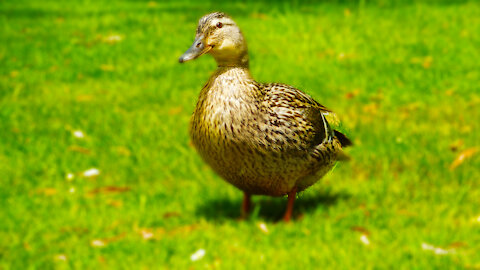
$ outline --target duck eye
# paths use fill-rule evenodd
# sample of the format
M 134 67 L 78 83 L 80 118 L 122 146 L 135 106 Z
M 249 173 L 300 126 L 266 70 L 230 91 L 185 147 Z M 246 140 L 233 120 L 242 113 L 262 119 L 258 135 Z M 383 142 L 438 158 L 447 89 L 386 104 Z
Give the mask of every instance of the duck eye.
M 220 22 L 219 21 L 216 25 L 217 28 L 222 28 L 223 26 L 224 25 Z

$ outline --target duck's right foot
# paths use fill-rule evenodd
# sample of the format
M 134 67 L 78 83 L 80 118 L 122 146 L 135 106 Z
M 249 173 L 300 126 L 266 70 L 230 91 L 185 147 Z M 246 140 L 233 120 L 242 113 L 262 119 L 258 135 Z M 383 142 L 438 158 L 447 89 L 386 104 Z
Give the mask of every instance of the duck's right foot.
M 245 192 L 244 191 L 244 196 L 242 204 L 242 219 L 246 219 L 248 216 L 251 210 L 251 195 Z

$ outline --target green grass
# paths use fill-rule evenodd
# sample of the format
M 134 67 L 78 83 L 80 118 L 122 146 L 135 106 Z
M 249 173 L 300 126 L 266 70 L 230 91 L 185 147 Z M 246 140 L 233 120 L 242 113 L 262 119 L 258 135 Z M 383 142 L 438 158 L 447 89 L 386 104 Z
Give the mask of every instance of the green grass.
M 0 269 L 200 269 L 207 268 L 230 269 L 465 269 L 480 269 L 480 169 L 480 152 L 474 153 L 452 170 L 451 165 L 460 154 L 480 146 L 480 3 L 473 1 L 427 1 L 402 3 L 383 1 L 335 1 L 327 3 L 292 4 L 288 2 L 222 3 L 104 2 L 91 1 L 71 3 L 3 0 L 0 6 Z M 242 193 L 224 182 L 204 164 L 189 143 L 188 123 L 201 87 L 216 66 L 210 55 L 180 66 L 176 61 L 193 40 L 196 23 L 201 16 L 215 10 L 227 11 L 238 22 L 249 43 L 252 74 L 260 81 L 284 82 L 302 89 L 338 113 L 355 145 L 350 150 L 351 162 L 340 164 L 318 184 L 299 195 L 295 210 L 296 220 L 290 224 L 276 223 L 285 208 L 285 198 L 254 197 L 255 211 L 248 221 L 238 221 Z M 444 256 L 422 248 L 422 243 L 454 251 Z M 95 178 L 82 177 L 81 172 L 96 167 L 102 172 Z M 189 256 L 199 249 L 206 250 L 205 258 L 192 262 Z M 71 135 L 74 130 L 83 130 L 86 138 L 80 139 Z M 359 239 L 365 233 L 372 244 L 366 246 Z M 141 231 L 154 233 L 151 239 L 145 240 Z M 96 239 L 106 244 L 102 248 L 91 245 Z M 259 229 L 259 223 L 266 223 L 268 234 Z M 73 181 L 66 178 L 69 173 L 75 174 Z

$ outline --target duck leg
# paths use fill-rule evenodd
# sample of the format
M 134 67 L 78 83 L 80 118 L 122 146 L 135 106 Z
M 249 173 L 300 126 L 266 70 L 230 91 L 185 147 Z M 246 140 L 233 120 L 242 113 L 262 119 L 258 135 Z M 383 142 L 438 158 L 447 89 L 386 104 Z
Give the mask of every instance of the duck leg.
M 287 193 L 288 198 L 287 207 L 283 218 L 284 222 L 289 222 L 291 218 L 293 210 L 294 202 L 296 197 L 297 187 L 294 187 L 291 191 Z
M 251 210 L 251 195 L 248 193 L 244 192 L 244 196 L 242 204 L 242 217 L 245 218 L 247 217 Z

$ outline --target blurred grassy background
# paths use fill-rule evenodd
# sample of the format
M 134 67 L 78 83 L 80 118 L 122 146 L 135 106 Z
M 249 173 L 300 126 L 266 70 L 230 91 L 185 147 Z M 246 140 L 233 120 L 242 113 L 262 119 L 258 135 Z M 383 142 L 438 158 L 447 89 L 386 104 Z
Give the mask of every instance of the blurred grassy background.
M 0 7 L 0 269 L 90 269 L 99 267 L 109 269 L 196 269 L 209 268 L 232 269 L 258 268 L 277 269 L 321 268 L 334 269 L 480 269 L 480 180 L 480 85 L 480 3 L 476 1 L 333 1 L 324 2 L 254 1 L 225 3 L 178 1 L 173 2 L 133 1 L 3 1 Z M 178 58 L 191 44 L 198 18 L 217 9 L 229 13 L 239 24 L 249 43 L 252 74 L 261 82 L 284 82 L 302 89 L 338 113 L 355 144 L 350 150 L 352 162 L 340 164 L 318 184 L 301 194 L 295 209 L 296 221 L 290 224 L 275 223 L 284 210 L 285 198 L 255 197 L 255 212 L 249 221 L 238 221 L 242 194 L 215 175 L 201 160 L 189 144 L 188 123 L 201 87 L 215 68 L 213 58 L 206 56 L 183 65 L 177 63 Z M 196 261 L 189 256 L 203 248 L 206 256 Z M 92 167 L 100 172 L 91 176 L 83 174 Z

